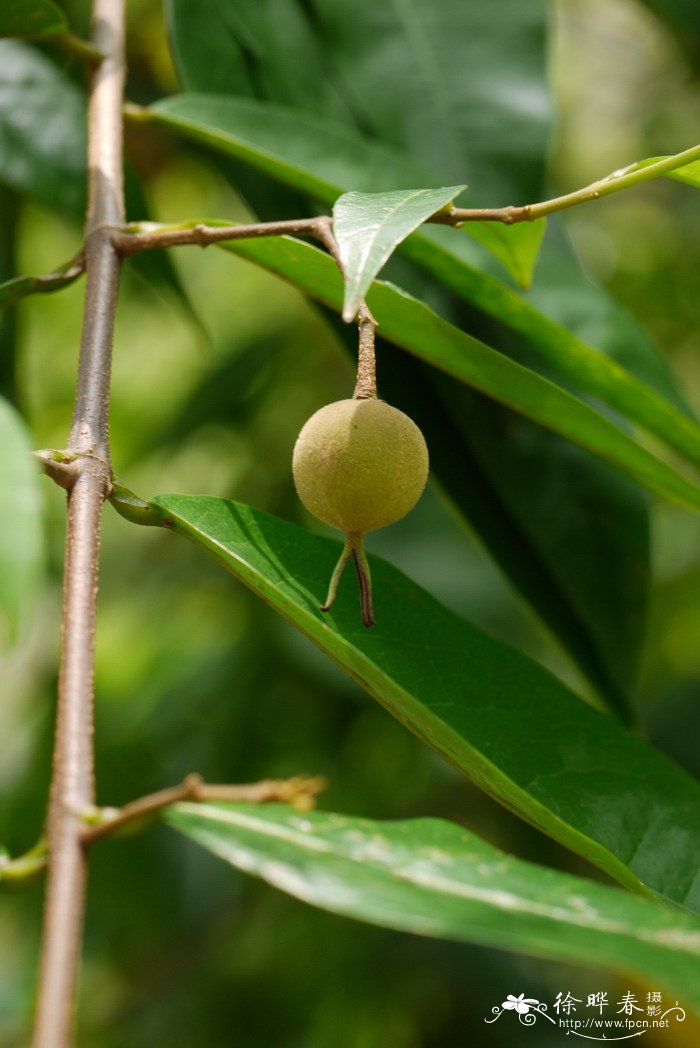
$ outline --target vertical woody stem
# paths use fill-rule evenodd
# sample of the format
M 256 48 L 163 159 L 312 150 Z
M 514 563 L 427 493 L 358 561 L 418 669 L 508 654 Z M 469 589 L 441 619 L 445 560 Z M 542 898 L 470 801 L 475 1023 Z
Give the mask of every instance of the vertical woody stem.
M 94 804 L 93 737 L 94 641 L 101 512 L 111 481 L 108 435 L 109 393 L 112 343 L 120 265 L 111 237 L 111 226 L 124 223 L 121 112 L 124 76 L 124 0 L 94 0 L 92 23 L 92 43 L 105 56 L 91 74 L 88 122 L 88 206 L 85 241 L 87 284 L 75 404 L 68 451 L 75 457 L 75 474 L 69 488 L 63 608 L 62 645 L 53 775 L 47 825 L 49 861 L 33 1048 L 67 1048 L 72 1042 L 74 1001 L 81 945 L 87 871 L 80 813 Z
M 353 395 L 354 399 L 371 399 L 377 397 L 375 350 L 375 331 L 377 323 L 364 302 L 362 302 L 359 313 L 358 324 L 359 335 L 358 342 L 358 354 L 356 386 Z

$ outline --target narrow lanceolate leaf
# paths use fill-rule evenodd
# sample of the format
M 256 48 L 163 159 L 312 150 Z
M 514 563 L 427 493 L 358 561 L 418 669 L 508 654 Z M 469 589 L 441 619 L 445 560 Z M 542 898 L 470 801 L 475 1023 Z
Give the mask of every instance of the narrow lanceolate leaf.
M 55 35 L 67 28 L 65 15 L 59 6 L 51 0 L 3 0 L 0 10 L 0 37 L 41 37 Z
M 600 456 L 661 497 L 700 511 L 700 487 L 651 453 L 583 401 L 533 371 L 518 364 L 447 322 L 423 303 L 390 284 L 376 281 L 367 297 L 368 306 L 378 322 L 382 336 L 479 391 Z M 288 280 L 307 294 L 340 312 L 342 305 L 342 283 L 333 260 L 322 251 L 287 237 L 276 240 L 236 241 L 224 245 L 226 249 L 255 261 Z
M 684 412 L 681 399 L 664 364 L 638 330 L 628 332 L 626 360 L 618 362 L 591 345 L 498 280 L 478 270 L 465 248 L 469 242 L 459 230 L 427 227 L 404 240 L 399 249 L 467 301 L 527 339 L 530 347 L 555 371 L 656 436 L 695 463 L 700 465 L 700 429 Z M 236 158 L 294 188 L 309 193 L 329 206 L 350 185 L 369 190 L 393 190 L 435 180 L 416 161 L 381 143 L 370 143 L 357 132 L 328 118 L 248 99 L 184 94 L 158 103 L 148 110 L 152 119 Z M 599 319 L 604 329 L 613 322 L 602 314 L 599 292 L 596 301 L 587 306 L 591 320 Z M 581 288 L 578 282 L 566 299 L 576 299 Z M 466 223 L 464 230 L 470 234 L 479 223 Z
M 557 960 L 620 969 L 664 986 L 690 1006 L 700 1007 L 700 921 L 624 891 L 510 857 L 463 828 L 438 818 L 383 822 L 319 812 L 297 814 L 282 805 L 204 805 L 181 803 L 166 810 L 166 822 L 238 869 L 258 877 L 311 905 L 373 924 L 412 933 L 520 951 Z
M 372 282 L 398 245 L 432 215 L 451 203 L 467 186 L 462 185 L 436 189 L 399 190 L 391 192 L 371 194 L 354 192 L 343 194 L 335 203 L 333 209 L 333 227 L 343 268 L 345 289 L 342 317 L 347 323 L 354 318 L 364 297 Z
M 537 663 L 486 635 L 447 609 L 419 586 L 384 561 L 371 557 L 377 626 L 370 631 L 361 625 L 356 588 L 343 584 L 331 613 L 319 612 L 341 544 L 245 505 L 208 496 L 167 495 L 150 502 L 149 524 L 157 519 L 205 550 L 296 627 L 412 731 L 488 793 L 551 836 L 603 868 L 624 885 L 700 910 L 700 785 L 672 761 L 626 731 L 616 721 L 587 706 Z
M 0 607 L 13 636 L 25 620 L 36 588 L 42 557 L 41 506 L 38 469 L 31 455 L 32 446 L 22 420 L 14 408 L 5 399 L 0 399 L 0 518 L 2 525 L 0 536 Z

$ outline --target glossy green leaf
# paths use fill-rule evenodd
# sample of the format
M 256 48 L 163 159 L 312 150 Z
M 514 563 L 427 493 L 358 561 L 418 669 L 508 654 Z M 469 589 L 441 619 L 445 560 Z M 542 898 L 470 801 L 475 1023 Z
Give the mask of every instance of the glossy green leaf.
M 643 381 L 529 304 L 521 295 L 476 268 L 458 231 L 429 227 L 407 238 L 399 248 L 461 296 L 497 320 L 527 338 L 529 346 L 555 370 L 676 449 L 700 465 L 700 428 L 668 399 L 679 400 L 661 360 L 641 345 L 636 335 L 626 340 L 629 355 L 625 362 L 642 372 Z M 415 163 L 387 147 L 370 145 L 357 133 L 328 120 L 247 99 L 243 100 L 197 96 L 180 96 L 157 103 L 151 111 L 157 121 L 206 142 L 329 204 L 352 180 L 364 188 L 400 188 L 418 184 Z M 599 323 L 599 312 L 589 312 L 591 325 Z
M 67 26 L 65 15 L 59 6 L 51 0 L 4 0 L 0 9 L 0 37 L 41 37 L 54 35 L 65 30 Z
M 464 227 L 471 236 L 489 249 L 493 255 L 499 259 L 521 288 L 527 289 L 531 286 L 535 265 L 539 254 L 546 228 L 546 220 L 542 219 L 534 222 L 521 222 L 511 225 L 495 222 L 467 222 Z
M 86 191 L 85 172 L 86 139 L 84 95 L 64 74 L 33 46 L 22 41 L 0 40 L 0 180 L 54 209 L 77 213 L 84 212 Z
M 501 569 L 607 703 L 627 720 L 636 681 L 648 586 L 648 546 L 646 495 L 636 484 L 594 456 L 508 410 L 381 339 L 378 344 L 382 396 L 408 414 L 421 428 L 430 449 L 431 475 L 468 522 Z M 604 530 L 597 525 L 601 518 L 609 522 Z
M 587 404 L 536 373 L 516 363 L 448 323 L 423 303 L 390 284 L 376 281 L 367 297 L 368 306 L 377 320 L 382 336 L 483 393 L 600 456 L 660 496 L 700 511 L 700 487 L 651 453 Z M 331 257 L 312 246 L 286 238 L 232 241 L 224 245 L 226 249 L 250 259 L 290 281 L 307 294 L 338 311 L 342 309 L 342 281 Z
M 622 969 L 666 987 L 688 1004 L 700 1007 L 700 921 L 615 888 L 510 857 L 461 827 L 443 820 L 427 819 L 385 822 L 315 811 L 299 814 L 282 805 L 219 805 L 180 803 L 166 810 L 166 822 L 238 869 L 259 877 L 292 896 L 323 909 L 391 929 L 521 951 L 559 961 Z
M 374 194 L 352 192 L 341 195 L 333 205 L 333 228 L 343 269 L 345 289 L 342 317 L 347 323 L 354 318 L 364 297 L 372 282 L 398 245 L 430 217 L 451 203 L 467 186 L 461 185 L 437 189 L 405 190 Z
M 25 623 L 34 595 L 43 555 L 43 545 L 41 523 L 41 504 L 38 469 L 31 455 L 32 446 L 26 429 L 18 413 L 6 400 L 0 398 L 0 518 L 3 522 L 0 544 L 0 606 L 13 636 Z
M 369 191 L 387 191 L 410 188 L 431 182 L 429 171 L 391 146 L 377 142 L 368 147 L 366 139 L 353 128 L 327 116 L 318 116 L 285 106 L 262 103 L 255 99 L 189 93 L 160 100 L 147 109 L 150 117 L 160 124 L 209 145 L 249 164 L 281 181 L 330 204 L 346 189 L 360 188 Z
M 356 588 L 346 578 L 331 613 L 319 611 L 341 545 L 248 506 L 209 496 L 167 495 L 150 502 L 148 523 L 161 522 L 201 547 L 298 628 L 407 727 L 494 797 L 554 838 L 598 864 L 625 885 L 655 893 L 690 908 L 700 907 L 700 787 L 687 773 L 608 717 L 587 706 L 538 664 L 466 623 L 386 562 L 371 557 L 377 626 L 370 630 L 361 625 Z

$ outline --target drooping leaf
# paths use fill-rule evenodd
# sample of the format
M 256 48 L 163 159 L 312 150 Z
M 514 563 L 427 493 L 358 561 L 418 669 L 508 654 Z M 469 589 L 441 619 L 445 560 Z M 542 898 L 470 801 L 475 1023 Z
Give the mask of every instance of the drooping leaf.
M 169 824 L 238 869 L 258 877 L 311 905 L 373 924 L 412 933 L 520 951 L 569 963 L 582 963 L 634 972 L 641 978 L 660 983 L 689 1004 L 699 1007 L 700 921 L 612 887 L 510 857 L 462 827 L 436 818 L 383 822 L 322 812 L 298 814 L 283 805 L 179 804 L 166 809 L 165 818 Z
M 64 13 L 58 5 L 50 0 L 4 0 L 0 10 L 0 37 L 42 37 L 54 35 L 67 29 L 67 21 Z
M 587 280 L 581 280 L 571 256 L 562 251 L 542 251 L 538 262 L 537 277 L 526 298 L 491 276 L 478 270 L 467 240 L 455 240 L 450 230 L 435 226 L 428 226 L 407 240 L 399 250 L 460 297 L 524 339 L 528 347 L 548 369 L 646 429 L 694 460 L 697 456 L 697 430 L 691 410 L 680 393 L 664 359 L 651 342 L 617 305 Z
M 700 857 L 700 786 L 678 766 L 625 730 L 617 722 L 587 706 L 539 665 L 459 618 L 386 562 L 371 557 L 377 627 L 368 631 L 360 622 L 357 594 L 350 585 L 343 586 L 331 613 L 319 612 L 340 545 L 248 506 L 208 496 L 168 495 L 147 504 L 148 524 L 161 522 L 204 549 L 295 626 L 411 730 L 478 785 L 540 829 L 597 864 L 626 886 L 652 892 L 692 909 L 700 907 L 698 864 Z
M 43 544 L 41 522 L 41 504 L 38 469 L 31 455 L 32 446 L 20 416 L 8 402 L 0 398 L 0 518 L 3 523 L 0 545 L 0 606 L 8 624 L 11 638 L 24 625 L 34 596 L 43 554 Z
M 546 220 L 542 219 L 534 222 L 521 222 L 508 225 L 496 222 L 468 222 L 465 227 L 471 236 L 482 243 L 499 259 L 521 288 L 527 289 L 531 286 L 534 268 L 539 254 L 546 227 Z
M 467 186 L 462 185 L 436 189 L 403 190 L 377 194 L 347 193 L 338 198 L 333 207 L 333 228 L 343 268 L 345 292 L 342 316 L 347 323 L 355 317 L 360 304 L 372 282 L 397 246 L 426 220 L 454 200 Z
M 700 509 L 700 487 L 651 453 L 587 404 L 533 371 L 518 364 L 445 321 L 423 303 L 390 284 L 376 281 L 367 297 L 368 305 L 384 337 L 474 388 L 600 456 L 658 495 L 694 509 Z M 288 280 L 312 297 L 340 312 L 342 305 L 342 282 L 331 256 L 289 237 L 284 238 L 232 241 L 223 245 L 225 249 L 251 259 Z
M 52 208 L 80 215 L 85 209 L 85 162 L 86 144 L 84 95 L 64 74 L 33 46 L 22 41 L 0 40 L 0 180 Z

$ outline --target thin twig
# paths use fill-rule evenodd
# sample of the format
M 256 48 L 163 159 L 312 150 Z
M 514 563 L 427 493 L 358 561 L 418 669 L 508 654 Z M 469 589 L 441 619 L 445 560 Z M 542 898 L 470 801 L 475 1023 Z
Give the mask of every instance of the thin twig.
M 113 244 L 123 257 L 142 251 L 184 245 L 196 245 L 203 247 L 223 241 L 261 237 L 291 235 L 315 237 L 325 243 L 326 237 L 326 217 L 271 222 L 234 225 L 212 225 L 205 223 L 188 223 L 172 226 L 158 226 L 154 223 L 134 223 L 112 233 Z
M 371 399 L 377 397 L 375 342 L 375 330 L 378 324 L 363 299 L 360 305 L 358 316 L 358 352 L 356 385 L 353 395 L 353 399 Z
M 153 223 L 133 223 L 113 233 L 113 241 L 122 255 L 172 246 L 193 245 L 205 246 L 227 240 L 286 235 L 312 236 L 324 244 L 343 271 L 333 231 L 331 216 L 324 216 L 275 222 L 234 225 L 203 223 L 186 223 L 164 226 Z M 467 222 L 488 221 L 509 225 L 526 221 L 535 221 L 548 215 L 588 201 L 595 200 L 671 172 L 700 159 L 700 145 L 640 167 L 636 165 L 616 171 L 580 189 L 545 201 L 519 206 L 512 205 L 494 208 L 455 208 L 439 211 L 425 222 L 458 227 Z M 148 110 L 141 107 L 130 107 L 138 110 L 139 119 L 149 121 Z
M 33 1048 L 68 1048 L 72 1039 L 74 999 L 82 933 L 87 867 L 81 836 L 84 827 L 78 813 L 94 805 L 93 738 L 94 640 L 101 510 L 111 483 L 108 438 L 108 414 L 112 338 L 121 260 L 112 244 L 110 226 L 123 224 L 121 111 L 124 74 L 123 42 L 124 0 L 94 0 L 92 20 L 92 44 L 106 57 L 92 73 L 88 118 L 89 187 L 85 244 L 86 294 L 75 405 L 68 454 L 76 457 L 77 475 L 69 490 L 64 585 L 62 649 L 53 775 L 47 825 L 49 864 Z
M 509 224 L 525 221 L 534 221 L 570 207 L 607 196 L 632 186 L 658 177 L 700 160 L 700 144 L 679 153 L 639 167 L 635 164 L 612 173 L 578 190 L 541 202 L 518 207 L 514 206 L 492 209 L 470 209 L 454 208 L 444 214 L 438 213 L 427 221 L 455 226 L 472 221 L 494 221 Z
M 206 784 L 198 774 L 191 774 L 180 785 L 161 790 L 143 797 L 109 813 L 105 821 L 89 826 L 82 834 L 83 843 L 87 845 L 112 834 L 133 822 L 158 813 L 164 808 L 180 801 L 207 802 L 234 802 L 267 803 L 280 800 L 302 810 L 308 810 L 313 806 L 315 796 L 326 787 L 326 780 L 321 777 L 297 776 L 284 780 L 265 780 L 251 784 Z

